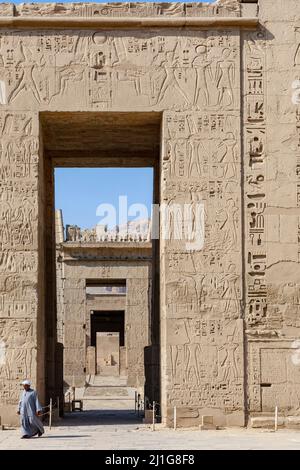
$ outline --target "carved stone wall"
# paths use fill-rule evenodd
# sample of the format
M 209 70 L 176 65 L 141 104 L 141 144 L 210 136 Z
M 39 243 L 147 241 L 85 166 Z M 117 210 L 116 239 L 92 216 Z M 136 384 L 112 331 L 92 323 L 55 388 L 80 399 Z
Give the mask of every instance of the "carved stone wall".
M 140 243 L 136 248 L 128 242 L 112 244 L 108 243 L 104 244 L 100 243 L 93 245 L 67 242 L 57 246 L 57 252 L 63 284 L 61 292 L 58 291 L 58 317 L 62 320 L 58 324 L 58 335 L 60 335 L 60 325 L 63 324 L 61 337 L 64 347 L 64 378 L 65 386 L 69 385 L 84 386 L 87 374 L 87 350 L 90 345 L 91 323 L 91 310 L 103 311 L 124 310 L 124 338 L 125 344 L 124 357 L 121 357 L 122 375 L 126 375 L 128 386 L 137 387 L 142 394 L 145 381 L 145 349 L 150 343 L 150 332 L 151 308 L 150 295 L 152 279 L 151 243 Z M 126 286 L 126 294 L 121 296 L 96 296 L 92 299 L 86 292 L 86 287 L 91 280 L 95 283 L 119 281 L 123 280 Z M 122 370 L 126 364 L 126 371 Z
M 265 0 L 260 2 L 260 28 L 254 33 L 244 33 L 244 91 L 246 98 L 244 104 L 245 136 L 244 159 L 245 175 L 246 283 L 247 300 L 245 314 L 248 354 L 248 412 L 270 412 L 277 406 L 284 415 L 291 415 L 299 413 L 299 292 L 299 103 L 299 41 L 299 3 L 292 0 L 277 3 Z
M 19 380 L 28 374 L 42 394 L 44 381 L 53 394 L 55 390 L 56 319 L 54 257 L 53 168 L 56 164 L 75 165 L 71 155 L 77 149 L 76 162 L 88 167 L 88 156 L 99 151 L 94 135 L 85 141 L 86 127 L 72 140 L 70 130 L 75 122 L 96 127 L 97 115 L 112 128 L 110 139 L 123 145 L 119 165 L 125 165 L 132 151 L 136 164 L 156 155 L 157 148 L 148 140 L 147 155 L 142 152 L 144 123 L 156 118 L 161 120 L 161 154 L 156 163 L 160 176 L 155 198 L 167 206 L 189 203 L 193 210 L 199 202 L 202 208 L 201 236 L 196 247 L 177 239 L 176 234 L 182 230 L 182 224 L 174 212 L 162 221 L 161 229 L 170 231 L 170 239 L 160 239 L 160 313 L 161 401 L 163 421 L 171 425 L 173 408 L 177 406 L 178 424 L 199 424 L 202 414 L 213 414 L 217 424 L 244 424 L 247 414 L 272 410 L 276 401 L 284 414 L 297 412 L 299 312 L 299 191 L 300 7 L 298 0 L 246 2 L 221 0 L 211 5 L 189 3 L 159 4 L 0 4 L 0 225 L 0 403 L 0 414 L 13 413 L 19 390 Z M 136 141 L 126 139 L 126 130 L 118 142 L 114 125 L 123 121 L 112 118 L 111 112 L 124 116 L 135 114 Z M 70 296 L 72 307 L 82 304 L 84 269 L 78 267 L 77 278 L 68 285 L 61 286 Z M 53 130 L 53 122 L 62 127 L 60 138 Z M 105 149 L 107 155 L 115 154 L 116 147 Z M 138 293 L 144 289 L 137 282 L 133 287 Z M 136 314 L 139 303 L 130 307 Z M 74 320 L 74 335 L 79 331 Z M 82 359 L 78 348 L 78 365 Z

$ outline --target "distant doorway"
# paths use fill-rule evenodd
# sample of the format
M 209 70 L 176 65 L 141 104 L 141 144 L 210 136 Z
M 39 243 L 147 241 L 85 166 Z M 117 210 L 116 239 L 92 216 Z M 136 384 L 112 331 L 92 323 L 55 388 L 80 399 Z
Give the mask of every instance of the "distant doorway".
M 124 332 L 125 326 L 125 311 L 94 311 L 91 315 L 91 346 L 96 347 L 97 332 L 115 332 L 119 333 L 119 346 L 121 347 L 125 346 L 125 330 Z
M 95 348 L 95 361 L 96 359 L 95 369 L 96 375 L 105 376 L 111 376 L 118 377 L 125 372 L 126 366 L 124 363 L 124 340 L 125 336 L 124 327 L 124 311 L 107 311 L 109 312 L 95 311 L 91 316 L 91 346 Z

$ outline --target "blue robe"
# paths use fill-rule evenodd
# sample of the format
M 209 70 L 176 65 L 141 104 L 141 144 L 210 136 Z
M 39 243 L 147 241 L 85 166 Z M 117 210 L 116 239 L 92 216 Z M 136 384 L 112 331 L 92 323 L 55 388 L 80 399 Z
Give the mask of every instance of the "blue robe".
M 44 429 L 42 423 L 38 417 L 36 416 L 36 412 L 41 412 L 42 408 L 40 404 L 38 399 L 37 392 L 31 389 L 27 390 L 29 391 L 24 390 L 20 398 L 19 405 L 20 418 L 21 428 L 21 432 L 22 436 L 28 435 L 27 436 L 31 437 L 39 433 L 44 433 Z

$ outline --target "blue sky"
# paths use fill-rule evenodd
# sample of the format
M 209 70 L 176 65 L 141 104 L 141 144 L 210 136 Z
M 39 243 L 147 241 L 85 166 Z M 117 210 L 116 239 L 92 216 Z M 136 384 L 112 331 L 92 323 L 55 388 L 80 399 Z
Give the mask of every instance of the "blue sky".
M 96 215 L 97 207 L 101 204 L 113 204 L 118 213 L 119 200 L 119 196 L 127 195 L 128 201 L 128 206 L 138 203 L 143 204 L 147 207 L 149 214 L 151 213 L 151 207 L 153 191 L 153 170 L 150 168 L 57 168 L 55 171 L 55 207 L 63 210 L 64 225 L 69 224 L 76 224 L 84 228 L 90 228 L 100 221 L 102 218 Z

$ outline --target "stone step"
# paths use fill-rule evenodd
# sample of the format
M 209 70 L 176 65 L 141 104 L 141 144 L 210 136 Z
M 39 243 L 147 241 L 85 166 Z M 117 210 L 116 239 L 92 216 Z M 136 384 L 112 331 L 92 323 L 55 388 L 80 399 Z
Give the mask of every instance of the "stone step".
M 254 416 L 250 416 L 250 427 L 255 428 L 269 428 L 275 429 L 275 419 L 274 415 Z M 300 416 L 278 416 L 278 427 L 282 428 L 283 427 L 290 429 L 300 429 Z
M 261 416 L 251 417 L 250 420 L 250 427 L 255 428 L 270 428 L 274 429 L 275 425 L 275 419 L 274 414 L 272 418 L 272 416 Z M 284 420 L 282 417 L 278 417 L 278 427 L 283 427 L 284 425 Z
M 127 377 L 116 377 L 106 376 L 108 377 L 102 376 L 97 375 L 95 376 L 90 376 L 88 381 L 89 385 L 94 386 L 115 386 L 126 387 L 127 385 Z
M 90 385 L 84 389 L 82 398 L 85 400 L 113 401 L 120 401 L 133 402 L 134 404 L 136 389 L 129 387 L 107 386 L 98 386 Z
M 86 387 L 84 392 L 84 396 L 101 396 L 106 397 L 115 396 L 121 398 L 128 397 L 129 395 L 129 391 L 126 387 L 108 386 L 89 386 L 87 387 Z
M 112 396 L 108 397 L 94 396 L 85 396 L 81 399 L 83 400 L 100 401 L 120 401 L 133 402 L 135 401 L 134 398 L 128 397 L 122 397 Z

